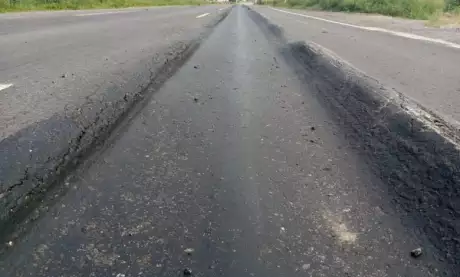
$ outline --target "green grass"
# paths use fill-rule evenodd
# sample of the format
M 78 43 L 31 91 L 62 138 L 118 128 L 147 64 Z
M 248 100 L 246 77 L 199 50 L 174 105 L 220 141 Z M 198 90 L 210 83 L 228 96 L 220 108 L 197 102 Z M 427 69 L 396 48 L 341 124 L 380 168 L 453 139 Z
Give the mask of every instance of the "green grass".
M 0 0 L 0 12 L 22 11 L 39 10 L 57 10 L 70 9 L 74 10 L 81 9 L 106 8 L 120 8 L 125 7 L 148 6 L 182 5 L 198 5 L 210 2 L 203 0 Z
M 418 19 L 429 19 L 446 11 L 453 10 L 460 6 L 460 0 L 431 0 L 286 0 L 265 0 L 264 2 L 268 4 L 298 8 L 312 8 L 324 10 L 352 12 L 375 13 L 386 15 Z

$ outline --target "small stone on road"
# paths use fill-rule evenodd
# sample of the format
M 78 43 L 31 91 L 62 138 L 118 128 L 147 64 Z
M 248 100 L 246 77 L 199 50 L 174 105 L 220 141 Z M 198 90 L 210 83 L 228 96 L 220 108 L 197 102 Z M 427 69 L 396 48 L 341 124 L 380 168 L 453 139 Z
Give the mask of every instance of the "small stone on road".
M 422 248 L 417 248 L 411 251 L 411 256 L 415 258 L 416 258 L 422 255 Z

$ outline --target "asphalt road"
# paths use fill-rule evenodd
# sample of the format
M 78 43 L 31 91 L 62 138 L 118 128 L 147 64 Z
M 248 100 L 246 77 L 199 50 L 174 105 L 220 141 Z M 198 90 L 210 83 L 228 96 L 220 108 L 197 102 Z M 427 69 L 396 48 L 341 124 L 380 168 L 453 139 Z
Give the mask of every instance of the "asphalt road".
M 228 6 L 224 5 L 209 6 L 145 8 L 141 9 L 101 10 L 2 14 L 0 20 L 0 151 L 0 221 L 8 220 L 27 202 L 32 190 L 40 191 L 52 184 L 59 173 L 75 167 L 75 163 L 95 142 L 108 133 L 123 114 L 150 89 L 160 85 L 193 51 L 202 39 L 207 36 L 214 25 L 225 16 Z
M 0 263 L 0 276 L 183 276 L 185 268 L 197 276 L 458 276 L 430 243 L 429 239 L 412 222 L 412 218 L 395 207 L 385 179 L 373 170 L 369 160 L 360 152 L 360 147 L 350 142 L 344 131 L 348 126 L 322 102 L 313 87 L 307 85 L 291 66 L 292 58 L 280 52 L 279 42 L 265 34 L 245 7 L 236 6 L 184 66 L 157 92 L 135 118 L 122 124 L 103 148 L 72 176 L 63 181 L 53 200 L 45 201 L 26 235 L 10 241 Z M 103 26 L 117 24 L 129 34 L 127 26 L 135 26 L 134 22 L 154 20 L 146 13 L 139 17 L 131 13 L 119 15 L 127 18 L 119 22 L 114 18 L 94 17 Z M 216 8 L 180 9 L 188 20 L 169 19 L 185 26 L 198 22 L 194 15 Z M 114 33 L 118 42 L 141 48 L 137 42 Z M 411 249 L 423 247 L 423 255 L 416 259 L 410 256 Z M 96 28 L 94 32 L 106 39 L 111 38 Z M 159 38 L 145 37 L 145 46 Z M 141 32 L 130 31 L 142 42 Z
M 134 9 L 22 13 L 0 15 L 0 139 L 4 139 L 37 122 L 48 119 L 56 114 L 69 113 L 86 102 L 101 99 L 108 101 L 115 99 L 122 93 L 135 91 L 150 81 L 151 71 L 174 51 L 178 44 L 195 38 L 202 28 L 227 6 L 221 5 L 213 6 L 179 7 L 162 7 Z
M 459 32 L 418 28 L 413 30 L 409 27 L 415 25 L 395 20 L 387 24 L 367 18 L 371 23 L 365 22 L 366 16 L 356 16 L 362 20 L 346 20 L 346 16 L 340 14 L 336 16 L 324 14 L 311 13 L 298 10 L 292 10 L 255 6 L 254 9 L 284 29 L 286 37 L 292 41 L 303 41 L 316 44 L 344 60 L 369 76 L 373 77 L 387 87 L 392 88 L 438 114 L 458 127 L 460 122 L 460 76 L 457 69 L 460 62 Z M 405 36 L 424 36 L 426 40 L 413 39 L 375 30 L 379 26 L 388 31 L 396 33 L 402 31 Z M 450 47 L 443 44 L 430 42 L 429 39 L 455 43 L 457 48 Z M 361 29 L 356 27 L 371 27 L 366 29 Z

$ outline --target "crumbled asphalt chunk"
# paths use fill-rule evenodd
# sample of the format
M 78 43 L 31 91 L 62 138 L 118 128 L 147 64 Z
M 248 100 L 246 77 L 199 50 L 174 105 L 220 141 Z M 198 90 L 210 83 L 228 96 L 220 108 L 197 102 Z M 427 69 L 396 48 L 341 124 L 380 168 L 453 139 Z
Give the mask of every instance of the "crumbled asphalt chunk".
M 192 255 L 192 254 L 194 251 L 194 249 L 192 248 L 188 248 L 183 251 L 188 255 Z
M 417 258 L 421 256 L 423 252 L 422 253 L 422 248 L 415 248 L 417 249 L 413 249 L 410 254 L 412 254 L 410 255 L 414 258 Z
M 317 129 L 313 126 L 309 129 L 311 129 L 311 131 L 315 131 Z
M 187 268 L 183 270 L 184 277 L 185 276 L 191 276 L 192 275 L 192 271 L 189 269 Z
M 195 97 L 193 98 L 194 102 L 198 102 L 198 98 Z
M 65 78 L 66 76 L 65 72 L 64 74 L 61 75 L 61 78 Z
M 197 65 L 195 65 L 194 68 L 197 69 L 200 67 Z

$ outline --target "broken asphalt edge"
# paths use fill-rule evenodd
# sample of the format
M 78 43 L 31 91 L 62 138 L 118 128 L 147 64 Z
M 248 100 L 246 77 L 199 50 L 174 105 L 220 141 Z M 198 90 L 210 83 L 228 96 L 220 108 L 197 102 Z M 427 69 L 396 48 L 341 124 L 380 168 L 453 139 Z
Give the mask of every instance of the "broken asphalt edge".
M 180 69 L 212 32 L 216 26 L 226 18 L 232 8 L 228 8 L 220 13 L 192 40 L 176 42 L 167 49 L 163 49 L 161 65 L 150 69 L 150 80 L 146 85 L 131 93 L 126 92 L 118 99 L 110 101 L 89 101 L 80 107 L 64 115 L 56 115 L 50 128 L 47 123 L 40 127 L 34 127 L 26 131 L 28 135 L 34 138 L 39 137 L 41 152 L 37 158 L 28 153 L 31 142 L 20 134 L 10 137 L 1 142 L 0 151 L 9 156 L 2 161 L 0 171 L 7 174 L 15 172 L 4 178 L 8 180 L 1 183 L 0 192 L 0 238 L 5 244 L 9 239 L 10 234 L 14 232 L 18 225 L 22 223 L 44 198 L 47 192 L 58 185 L 97 149 L 127 117 L 136 112 L 137 108 L 147 102 L 151 95 L 156 91 L 171 77 Z M 72 131 L 61 131 L 68 128 Z
M 285 37 L 283 29 L 275 24 L 252 8 L 247 7 L 252 18 L 271 42 L 278 47 L 283 56 L 310 93 L 314 92 L 320 102 L 340 128 L 349 143 L 367 162 L 375 175 L 381 178 L 392 201 L 410 229 L 416 229 L 414 233 L 423 234 L 434 247 L 438 259 L 447 261 L 457 271 L 460 267 L 460 152 L 459 129 L 429 110 L 398 92 L 387 88 L 375 79 L 366 75 L 348 63 L 316 44 L 303 41 L 299 42 L 291 42 Z

